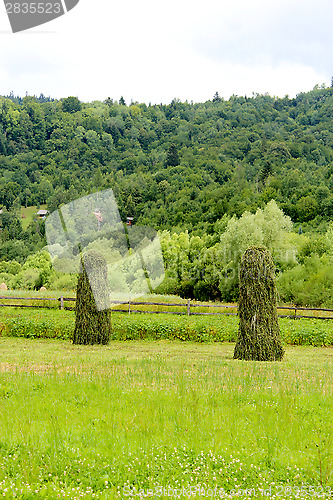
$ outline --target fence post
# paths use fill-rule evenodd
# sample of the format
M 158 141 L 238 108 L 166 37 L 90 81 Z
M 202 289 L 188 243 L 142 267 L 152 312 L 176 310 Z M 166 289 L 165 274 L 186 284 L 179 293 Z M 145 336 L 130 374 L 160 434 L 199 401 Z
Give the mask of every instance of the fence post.
M 294 319 L 296 319 L 297 315 L 297 308 L 295 305 L 295 314 Z
M 60 298 L 60 309 L 63 310 L 64 308 L 64 302 L 63 295 L 61 295 Z
M 128 312 L 130 315 L 131 311 L 131 308 L 130 307 L 131 301 L 129 300 Z
M 190 299 L 188 299 L 187 302 L 187 315 L 190 316 Z

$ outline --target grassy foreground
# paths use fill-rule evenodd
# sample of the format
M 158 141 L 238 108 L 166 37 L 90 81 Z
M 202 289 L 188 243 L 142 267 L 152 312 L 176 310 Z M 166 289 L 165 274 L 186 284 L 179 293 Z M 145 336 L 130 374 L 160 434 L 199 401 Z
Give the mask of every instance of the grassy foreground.
M 69 341 L 14 338 L 0 338 L 0 494 L 9 499 L 98 498 L 102 499 L 143 497 L 160 498 L 238 498 L 331 498 L 333 489 L 332 449 L 333 397 L 333 348 L 287 347 L 283 362 L 262 363 L 234 361 L 232 357 L 234 344 L 207 344 L 164 340 L 154 341 L 111 342 L 109 346 L 73 346 Z

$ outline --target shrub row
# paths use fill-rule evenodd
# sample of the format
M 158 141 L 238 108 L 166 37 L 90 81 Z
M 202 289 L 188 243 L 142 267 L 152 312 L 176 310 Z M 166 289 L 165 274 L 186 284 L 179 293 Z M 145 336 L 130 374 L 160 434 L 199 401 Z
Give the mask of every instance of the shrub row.
M 238 323 L 237 318 L 228 316 L 213 317 L 193 316 L 159 315 L 124 315 L 114 314 L 112 317 L 112 325 L 113 329 L 111 338 L 115 340 L 132 340 L 136 339 L 159 340 L 163 339 L 189 341 L 202 342 L 220 342 L 227 341 L 232 342 L 236 340 L 237 335 Z
M 238 326 L 238 318 L 234 316 L 221 316 L 216 317 L 198 316 L 154 315 L 128 314 L 112 312 L 112 327 L 111 340 L 159 340 L 163 339 L 202 342 L 236 342 Z M 1 309 L 0 314 L 0 335 L 7 336 L 30 338 L 45 338 L 71 340 L 73 335 L 75 315 L 73 311 L 45 310 L 23 310 L 16 307 L 9 310 Z M 333 325 L 332 320 L 300 319 L 294 320 L 281 317 L 280 322 L 281 336 L 284 343 L 294 345 L 333 346 Z
M 296 319 L 298 320 L 282 318 L 279 320 L 282 340 L 287 344 L 294 345 L 299 345 L 321 347 L 326 347 L 333 346 L 333 320 L 327 319 L 328 320 L 312 319 Z
M 6 336 L 30 338 L 38 338 L 59 339 L 68 340 L 72 339 L 74 327 L 74 314 L 68 315 L 67 312 L 59 315 L 60 311 L 43 310 L 43 313 L 31 313 L 31 311 L 27 314 L 22 313 L 22 310 L 12 308 L 11 312 L 14 313 L 12 317 L 0 316 L 0 335 Z M 20 314 L 16 313 L 20 310 Z

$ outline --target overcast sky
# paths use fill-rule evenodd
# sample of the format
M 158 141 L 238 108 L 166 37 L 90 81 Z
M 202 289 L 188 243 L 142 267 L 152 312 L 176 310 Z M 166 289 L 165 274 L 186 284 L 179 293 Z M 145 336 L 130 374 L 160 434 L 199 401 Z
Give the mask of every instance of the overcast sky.
M 103 100 L 109 97 L 118 100 L 122 94 L 127 103 L 131 101 L 158 103 L 168 103 L 175 97 L 185 101 L 202 102 L 211 99 L 216 91 L 226 99 L 233 94 L 251 96 L 253 92 L 266 93 L 277 96 L 292 96 L 324 83 L 329 87 L 333 73 L 333 0 L 205 0 L 201 2 L 184 0 L 169 0 L 164 2 L 153 0 L 80 0 L 79 4 L 65 15 L 44 25 L 22 33 L 12 34 L 3 1 L 0 6 L 0 96 L 13 91 L 15 95 L 41 94 L 57 98 L 73 95 L 84 101 Z

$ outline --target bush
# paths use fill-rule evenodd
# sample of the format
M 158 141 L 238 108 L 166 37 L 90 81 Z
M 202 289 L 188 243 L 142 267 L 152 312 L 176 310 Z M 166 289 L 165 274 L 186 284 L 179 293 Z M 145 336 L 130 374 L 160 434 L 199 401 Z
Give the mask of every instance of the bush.
M 185 298 L 193 299 L 194 297 L 194 288 L 195 282 L 190 280 L 186 280 L 188 281 L 181 281 L 181 282 L 178 287 L 177 292 L 178 293 L 180 297 Z
M 191 316 L 174 316 L 166 315 L 153 317 L 149 315 L 144 316 L 112 314 L 112 340 L 137 340 L 141 339 L 152 340 L 164 340 L 162 339 L 202 342 L 221 342 L 226 341 L 231 342 L 236 340 L 237 332 L 237 322 L 234 318 L 226 317 L 212 317 L 207 321 L 207 317 Z
M 4 283 L 3 282 L 7 285 L 8 289 L 12 288 L 13 275 L 10 274 L 6 272 L 1 272 L 0 275 L 0 283 Z
M 212 300 L 210 299 L 214 298 L 214 300 L 221 300 L 221 295 L 220 291 L 218 287 L 218 282 L 208 282 L 204 280 L 200 280 L 195 284 L 193 294 L 194 292 L 194 297 L 196 300 L 205 301 Z
M 311 256 L 311 255 L 315 254 L 321 257 L 326 253 L 330 252 L 330 243 L 324 235 L 316 235 L 316 236 L 306 240 L 301 247 L 297 257 L 298 261 L 303 264 L 306 258 Z
M 38 315 L 36 314 L 35 318 L 28 317 L 22 315 L 11 318 L 8 318 L 6 322 L 2 322 L 2 330 L 4 334 L 14 337 L 35 338 L 43 338 L 69 340 L 72 338 L 74 326 L 72 318 L 69 320 L 68 316 L 64 315 L 62 310 L 62 316 L 54 314 Z
M 283 321 L 283 327 L 282 336 L 285 343 L 293 345 L 302 345 L 306 346 L 308 345 L 318 347 L 327 347 L 333 345 L 333 332 L 331 320 L 315 320 L 310 319 L 304 320 L 300 323 L 301 320 L 295 320 L 291 319 Z
M 33 290 L 36 288 L 36 284 L 39 278 L 40 273 L 39 270 L 29 268 L 22 271 L 15 276 L 12 281 L 12 286 L 14 289 Z
M 77 281 L 77 275 L 71 274 L 66 274 L 56 277 L 50 284 L 50 289 L 54 290 L 65 291 L 69 291 L 74 290 L 76 289 Z
M 333 308 L 333 257 L 325 255 L 321 257 L 313 255 L 304 259 L 304 264 L 299 264 L 294 268 L 283 273 L 278 279 L 277 284 L 280 297 L 280 300 L 300 306 L 311 307 L 309 306 Z
M 0 264 L 0 273 L 4 272 L 9 274 L 11 275 L 15 275 L 19 273 L 22 269 L 22 265 L 15 261 L 8 262 L 4 261 L 1 261 Z
M 160 285 L 156 288 L 154 292 L 157 294 L 166 295 L 170 295 L 177 294 L 178 290 L 178 283 L 176 279 L 174 278 L 166 277 Z

